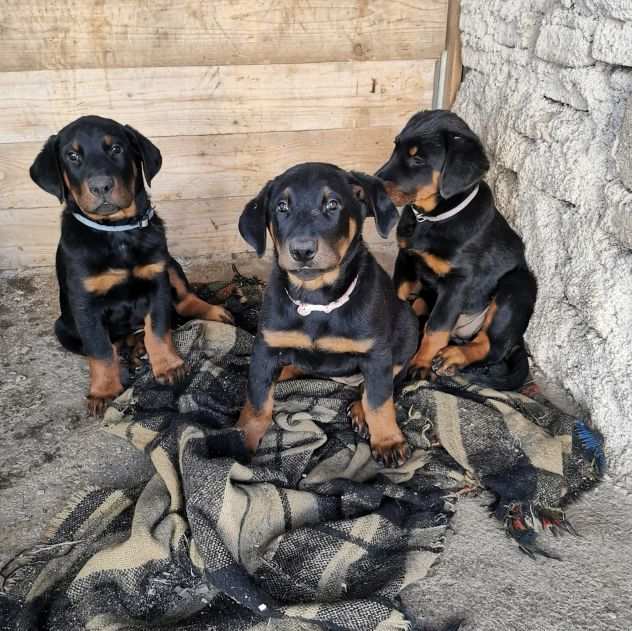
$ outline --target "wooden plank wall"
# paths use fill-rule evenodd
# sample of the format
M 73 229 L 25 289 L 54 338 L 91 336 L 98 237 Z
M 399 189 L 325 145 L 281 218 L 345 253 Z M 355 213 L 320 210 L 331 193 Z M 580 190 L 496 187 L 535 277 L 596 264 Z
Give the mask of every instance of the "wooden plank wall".
M 307 0 L 73 0 L 3 0 L 0 9 L 0 269 L 51 265 L 58 236 L 59 210 L 56 200 L 33 185 L 27 170 L 45 139 L 78 115 L 99 114 L 130 124 L 151 138 L 163 152 L 163 169 L 154 182 L 152 197 L 169 230 L 170 248 L 175 255 L 227 255 L 248 250 L 235 228 L 242 206 L 268 179 L 296 162 L 319 159 L 372 173 L 389 154 L 394 135 L 413 112 L 431 105 L 435 62 L 444 48 L 448 0 L 349 0 L 330 2 Z M 369 229 L 369 241 L 378 238 Z

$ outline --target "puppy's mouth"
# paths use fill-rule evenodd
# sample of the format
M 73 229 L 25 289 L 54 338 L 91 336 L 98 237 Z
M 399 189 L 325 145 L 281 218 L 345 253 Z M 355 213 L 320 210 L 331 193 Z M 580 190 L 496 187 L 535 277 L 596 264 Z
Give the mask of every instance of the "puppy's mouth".
M 101 204 L 91 211 L 91 213 L 105 216 L 113 214 L 117 212 L 122 209 L 117 205 L 110 201 L 105 201 L 101 203 Z
M 302 280 L 310 280 L 321 276 L 331 270 L 329 269 L 314 268 L 312 267 L 305 266 L 295 269 L 291 269 L 285 270 L 298 277 Z

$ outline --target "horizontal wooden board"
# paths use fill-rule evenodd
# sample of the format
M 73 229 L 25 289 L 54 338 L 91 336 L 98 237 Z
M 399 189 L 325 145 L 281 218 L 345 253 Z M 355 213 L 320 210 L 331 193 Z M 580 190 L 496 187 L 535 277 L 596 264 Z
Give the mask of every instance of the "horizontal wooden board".
M 250 197 L 239 197 L 201 200 L 165 201 L 159 204 L 159 213 L 166 224 L 169 247 L 173 256 L 210 256 L 223 259 L 230 259 L 230 255 L 253 250 L 239 235 L 237 224 L 240 213 Z M 45 267 L 54 265 L 54 257 L 59 235 L 59 207 L 4 210 L 0 212 L 0 269 L 15 269 L 23 267 Z M 365 225 L 364 234 L 367 242 L 377 248 L 388 246 L 394 248 L 394 234 L 386 241 L 377 235 L 374 222 L 369 219 Z
M 351 168 L 372 173 L 386 160 L 391 151 L 393 139 L 405 121 L 405 116 L 396 127 L 386 127 L 313 131 L 178 137 L 162 138 L 158 144 L 163 154 L 163 168 L 153 182 L 152 193 L 154 200 L 201 199 L 254 195 L 266 181 L 296 163 L 308 161 L 323 161 L 338 164 L 344 168 Z M 41 147 L 40 143 L 0 144 L 0 209 L 49 207 L 55 199 L 34 185 L 27 171 Z
M 444 46 L 447 0 L 402 1 L 398 0 L 346 0 L 339 2 L 319 0 L 216 0 L 205 2 L 186 0 L 4 0 L 0 5 L 0 71 L 12 71 L 69 68 L 100 68 L 199 65 L 255 64 L 287 62 L 297 63 L 327 61 L 403 59 L 428 59 L 438 57 Z
M 368 127 L 391 125 L 432 102 L 434 61 L 352 62 L 282 65 L 104 69 L 69 71 L 46 71 L 0 74 L 0 143 L 43 140 L 77 117 L 86 114 L 99 114 L 130 124 L 151 138 L 181 135 L 196 135 Z

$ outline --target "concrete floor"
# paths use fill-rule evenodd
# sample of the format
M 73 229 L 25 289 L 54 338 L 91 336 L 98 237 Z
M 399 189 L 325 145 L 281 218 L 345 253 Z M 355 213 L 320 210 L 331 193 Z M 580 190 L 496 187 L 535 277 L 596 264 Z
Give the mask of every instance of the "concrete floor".
M 86 416 L 84 397 L 89 380 L 85 360 L 61 350 L 52 334 L 52 325 L 58 314 L 57 288 L 53 269 L 34 272 L 0 274 L 0 436 L 0 565 L 18 551 L 38 541 L 50 520 L 76 488 L 88 484 L 123 487 L 151 474 L 147 459 L 125 443 L 101 431 L 102 423 Z M 446 551 L 432 576 L 405 591 L 404 602 L 414 615 L 423 614 L 440 623 L 456 615 L 465 618 L 464 631 L 527 631 L 632 630 L 632 588 L 628 573 L 632 562 L 632 540 L 626 520 L 632 512 L 632 495 L 607 481 L 571 509 L 570 515 L 582 538 L 565 537 L 549 543 L 564 556 L 564 561 L 529 560 L 504 536 L 496 522 L 488 518 L 481 499 L 462 499 Z M 228 278 L 233 274 L 229 263 L 199 261 L 183 263 L 192 281 Z M 235 259 L 241 273 L 265 276 L 265 264 L 249 256 Z M 388 257 L 380 256 L 387 268 Z

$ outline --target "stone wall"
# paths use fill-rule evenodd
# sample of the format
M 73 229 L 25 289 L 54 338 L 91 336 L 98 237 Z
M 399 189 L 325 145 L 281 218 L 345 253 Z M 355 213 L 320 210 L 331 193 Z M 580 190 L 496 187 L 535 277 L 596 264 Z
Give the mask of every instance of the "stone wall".
M 528 260 L 539 281 L 539 298 L 527 338 L 535 363 L 548 379 L 562 387 L 606 435 L 611 472 L 628 484 L 632 484 L 632 0 L 462 0 L 461 20 L 464 78 L 454 109 L 480 134 L 493 162 L 489 177 L 500 210 L 526 241 Z

